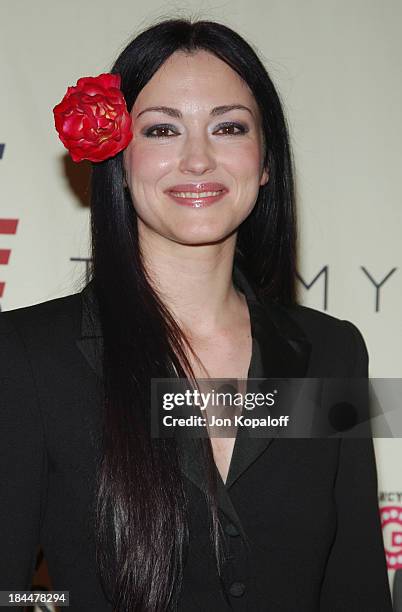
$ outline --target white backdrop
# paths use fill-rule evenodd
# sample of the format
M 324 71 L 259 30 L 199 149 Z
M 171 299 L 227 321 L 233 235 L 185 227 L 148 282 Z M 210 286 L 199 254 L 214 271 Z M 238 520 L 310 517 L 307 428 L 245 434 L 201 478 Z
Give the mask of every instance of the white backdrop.
M 69 0 L 68 4 L 51 0 L 2 0 L 0 7 L 1 94 L 0 101 L 0 306 L 4 310 L 25 306 L 78 291 L 85 280 L 85 261 L 88 256 L 89 208 L 71 188 L 71 176 L 85 188 L 88 167 L 70 163 L 53 127 L 52 108 L 79 77 L 107 72 L 120 51 L 135 34 L 159 18 L 185 16 L 221 21 L 241 33 L 257 49 L 281 94 L 289 122 L 297 173 L 301 252 L 299 272 L 307 286 L 323 270 L 308 291 L 300 282 L 302 303 L 356 323 L 364 335 L 370 355 L 370 376 L 400 379 L 402 370 L 399 346 L 402 338 L 401 312 L 402 308 L 401 244 L 402 91 L 401 70 L 402 44 L 402 4 L 400 0 L 230 0 L 223 2 L 160 3 L 149 0 L 142 6 L 130 0 Z M 391 545 L 392 534 L 402 530 L 402 440 L 375 440 L 379 479 L 380 506 L 387 523 L 384 529 L 385 546 L 395 559 L 389 573 L 392 586 L 395 568 L 402 568 L 402 546 Z M 395 609 L 402 612 L 402 596 Z

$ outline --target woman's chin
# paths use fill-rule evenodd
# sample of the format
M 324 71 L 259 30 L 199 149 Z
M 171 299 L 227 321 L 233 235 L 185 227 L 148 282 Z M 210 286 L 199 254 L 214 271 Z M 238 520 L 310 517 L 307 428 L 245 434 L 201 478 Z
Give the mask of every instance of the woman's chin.
M 221 228 L 199 230 L 201 228 L 194 228 L 186 230 L 172 232 L 171 237 L 175 242 L 191 246 L 197 246 L 217 244 L 225 241 L 230 236 L 231 232 L 225 231 Z

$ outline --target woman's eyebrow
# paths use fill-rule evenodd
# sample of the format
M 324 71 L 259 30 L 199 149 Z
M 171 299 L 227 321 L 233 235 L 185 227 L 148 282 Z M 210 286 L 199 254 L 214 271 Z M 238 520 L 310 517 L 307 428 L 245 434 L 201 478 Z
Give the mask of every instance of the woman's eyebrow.
M 160 112 L 169 115 L 169 116 L 181 119 L 182 118 L 182 114 L 180 110 L 175 108 L 164 106 L 153 106 L 147 108 L 143 110 L 138 114 L 136 118 L 147 112 Z M 213 116 L 221 115 L 229 111 L 236 109 L 242 109 L 248 111 L 252 115 L 251 109 L 241 104 L 233 104 L 229 105 L 223 105 L 215 107 L 210 111 L 210 115 Z

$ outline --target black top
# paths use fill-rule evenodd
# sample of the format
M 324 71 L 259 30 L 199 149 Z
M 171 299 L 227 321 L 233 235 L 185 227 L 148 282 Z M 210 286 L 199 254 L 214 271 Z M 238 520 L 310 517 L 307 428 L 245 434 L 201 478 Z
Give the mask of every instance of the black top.
M 190 440 L 183 443 L 183 473 L 190 504 L 190 541 L 179 612 L 235 610 L 257 612 L 388 612 L 392 611 L 377 501 L 377 479 L 372 439 L 304 439 L 250 438 L 239 428 L 226 485 L 218 478 L 218 504 L 229 553 L 223 576 L 229 605 L 222 595 L 210 543 L 208 514 L 198 460 Z M 29 590 L 39 542 L 44 550 L 54 590 L 70 591 L 70 612 L 104 612 L 113 610 L 102 591 L 96 573 L 92 510 L 95 469 L 98 460 L 101 420 L 100 390 L 102 335 L 97 321 L 93 329 L 90 314 L 95 312 L 91 282 L 80 293 L 0 314 L 0 456 L 0 529 L 1 533 L 0 590 Z M 234 280 L 248 298 L 254 346 L 248 377 L 367 377 L 368 355 L 362 336 L 353 324 L 300 305 L 283 307 L 267 301 L 261 304 L 241 271 L 235 270 Z

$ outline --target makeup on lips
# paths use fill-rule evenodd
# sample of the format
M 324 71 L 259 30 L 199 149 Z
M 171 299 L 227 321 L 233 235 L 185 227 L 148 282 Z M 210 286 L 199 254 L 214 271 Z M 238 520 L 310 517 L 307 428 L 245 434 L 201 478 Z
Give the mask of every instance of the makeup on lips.
M 222 199 L 228 190 L 223 184 L 215 182 L 209 182 L 207 183 L 192 183 L 175 185 L 167 190 L 166 193 L 177 203 L 184 206 L 189 206 L 195 208 L 203 208 L 209 206 Z

